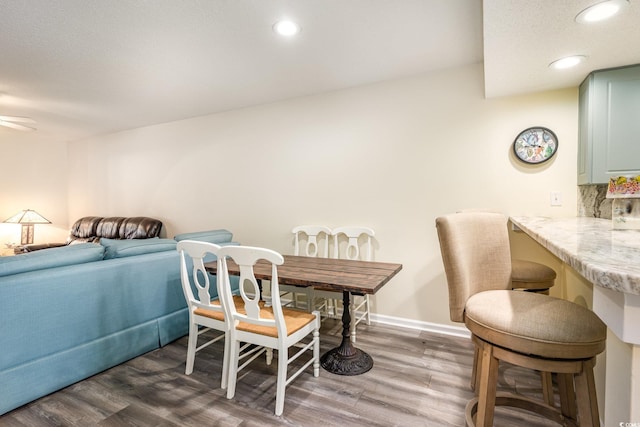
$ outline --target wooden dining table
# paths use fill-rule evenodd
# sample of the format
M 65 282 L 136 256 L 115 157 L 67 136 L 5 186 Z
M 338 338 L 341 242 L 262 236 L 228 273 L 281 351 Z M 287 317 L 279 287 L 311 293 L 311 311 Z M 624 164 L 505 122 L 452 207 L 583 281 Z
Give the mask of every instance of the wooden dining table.
M 278 267 L 278 282 L 284 284 L 343 292 L 343 308 L 349 308 L 351 294 L 362 295 L 368 294 L 373 295 L 393 278 L 402 268 L 402 264 L 380 262 L 284 255 L 284 263 Z M 343 327 L 341 344 L 322 355 L 321 364 L 325 370 L 340 375 L 358 375 L 369 371 L 373 366 L 373 360 L 369 354 L 355 347 L 351 342 L 350 335 L 351 317 L 348 309 L 343 309 L 342 318 Z M 257 280 L 271 280 L 271 264 L 261 259 L 254 267 L 254 274 Z M 234 275 L 240 274 L 237 264 L 231 260 L 227 261 L 229 274 Z M 215 262 L 205 263 L 206 270 L 215 275 L 217 266 Z

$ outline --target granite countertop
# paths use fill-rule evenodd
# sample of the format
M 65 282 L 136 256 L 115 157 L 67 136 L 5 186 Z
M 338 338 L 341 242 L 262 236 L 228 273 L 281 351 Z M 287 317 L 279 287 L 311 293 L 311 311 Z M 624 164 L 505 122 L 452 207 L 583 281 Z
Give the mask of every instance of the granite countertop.
M 524 217 L 517 216 L 509 218 L 515 225 L 595 285 L 627 293 L 640 295 L 640 230 L 613 230 L 611 220 L 584 217 L 566 218 Z

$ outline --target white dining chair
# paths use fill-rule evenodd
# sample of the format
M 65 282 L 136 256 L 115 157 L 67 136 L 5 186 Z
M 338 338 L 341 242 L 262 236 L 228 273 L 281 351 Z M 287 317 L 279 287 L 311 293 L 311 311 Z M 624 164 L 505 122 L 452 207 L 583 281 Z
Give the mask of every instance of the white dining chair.
M 249 359 L 239 367 L 240 342 L 251 344 L 277 350 L 278 365 L 277 375 L 275 414 L 279 417 L 283 412 L 286 385 L 312 365 L 314 378 L 319 376 L 320 358 L 319 334 L 320 322 L 319 312 L 310 313 L 281 306 L 277 268 L 285 259 L 278 253 L 268 249 L 243 246 L 227 246 L 218 250 L 218 276 L 222 282 L 220 288 L 222 304 L 226 315 L 231 320 L 230 325 L 229 376 L 226 398 L 231 399 L 235 394 L 239 371 L 247 367 L 254 357 Z M 268 307 L 259 297 L 259 286 L 254 274 L 254 266 L 258 260 L 265 260 L 271 264 L 270 291 L 272 302 Z M 227 263 L 227 258 L 233 260 L 240 268 L 240 296 L 244 305 L 240 307 L 233 303 Z M 308 351 L 311 355 L 296 372 L 288 377 L 288 365 Z M 289 357 L 290 347 L 300 348 L 293 356 Z
M 319 225 L 303 225 L 294 227 L 291 232 L 294 234 L 294 255 L 298 256 L 300 255 L 310 257 L 322 257 L 327 258 L 329 255 L 329 241 L 331 234 L 331 228 Z M 280 284 L 281 298 L 285 297 L 291 301 L 290 304 L 295 308 L 305 308 L 311 313 L 314 309 L 314 291 L 312 287 L 303 287 Z M 299 297 L 304 297 L 304 306 L 300 301 Z
M 180 254 L 180 269 L 182 288 L 187 303 L 189 315 L 189 332 L 185 374 L 190 375 L 193 371 L 196 353 L 214 343 L 223 339 L 225 340 L 221 384 L 221 388 L 226 388 L 228 378 L 229 326 L 225 321 L 224 311 L 218 298 L 212 298 L 210 291 L 211 283 L 211 277 L 206 271 L 204 265 L 204 258 L 210 254 L 217 255 L 220 246 L 212 243 L 198 241 L 184 240 L 177 243 L 176 249 Z M 198 340 L 199 336 L 211 330 L 221 331 L 220 334 L 198 346 Z
M 229 338 L 230 324 L 221 303 L 220 292 L 220 281 L 215 278 L 216 283 L 214 297 L 211 291 L 211 281 L 213 277 L 206 272 L 204 264 L 216 258 L 220 246 L 215 244 L 201 241 L 184 240 L 179 242 L 176 247 L 180 255 L 180 266 L 182 287 L 188 307 L 189 315 L 189 334 L 187 348 L 187 356 L 185 374 L 190 375 L 193 371 L 196 353 L 214 343 L 224 339 L 223 366 L 221 380 L 221 388 L 226 389 L 228 380 Z M 265 353 L 267 366 L 271 364 L 273 354 L 271 350 L 245 344 L 240 351 L 240 358 L 247 358 L 254 355 L 254 359 L 261 354 Z M 199 336 L 213 330 L 219 331 L 222 333 L 198 346 Z M 238 291 L 234 286 L 232 299 L 235 305 L 242 305 L 242 299 L 237 295 Z
M 368 227 L 360 226 L 346 226 L 333 229 L 331 233 L 333 241 L 333 250 L 330 257 L 335 258 L 357 260 L 372 261 L 373 253 L 372 239 L 375 235 L 374 230 Z M 349 312 L 351 317 L 351 328 L 350 335 L 352 343 L 356 343 L 356 328 L 359 323 L 365 321 L 367 325 L 370 325 L 370 312 L 369 295 L 362 295 L 351 293 Z M 330 302 L 326 303 L 326 307 L 337 306 L 338 302 L 342 300 L 342 293 L 328 290 L 314 289 L 314 299 L 324 298 Z

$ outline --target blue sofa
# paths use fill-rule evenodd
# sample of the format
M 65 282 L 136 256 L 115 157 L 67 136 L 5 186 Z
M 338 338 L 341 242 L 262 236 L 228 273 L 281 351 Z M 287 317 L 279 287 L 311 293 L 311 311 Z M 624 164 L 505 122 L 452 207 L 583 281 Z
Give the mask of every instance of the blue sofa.
M 185 239 L 201 240 L 221 244 L 232 244 L 232 234 L 224 229 L 179 235 L 172 239 L 157 238 L 134 240 L 103 239 L 99 243 L 84 243 L 39 251 L 11 257 L 0 257 L 0 415 L 8 411 L 182 337 L 188 333 L 188 313 L 180 282 L 179 255 L 175 249 L 177 241 Z

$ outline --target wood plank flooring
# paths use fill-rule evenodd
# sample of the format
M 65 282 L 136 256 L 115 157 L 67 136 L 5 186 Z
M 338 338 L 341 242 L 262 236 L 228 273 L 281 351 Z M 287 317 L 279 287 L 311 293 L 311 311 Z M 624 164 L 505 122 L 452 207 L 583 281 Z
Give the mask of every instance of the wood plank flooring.
M 184 375 L 187 338 L 182 339 L 26 405 L 0 417 L 0 426 L 280 426 L 464 426 L 464 406 L 474 396 L 469 387 L 473 350 L 470 340 L 425 332 L 379 325 L 359 325 L 357 346 L 370 354 L 374 361 L 374 369 L 363 375 L 348 377 L 331 374 L 321 369 L 319 378 L 314 378 L 311 373 L 303 373 L 287 387 L 284 414 L 279 418 L 274 415 L 275 400 L 276 360 L 268 367 L 261 357 L 240 373 L 235 399 L 227 400 L 224 390 L 220 389 L 222 342 L 216 343 L 197 354 L 194 372 L 189 376 Z M 500 390 L 515 391 L 541 399 L 541 386 L 538 374 L 503 363 L 500 369 Z M 495 419 L 495 426 L 550 426 L 556 424 L 527 413 L 499 407 Z M 337 345 L 341 338 L 341 324 L 336 320 L 328 319 L 323 322 L 321 334 L 321 353 Z

